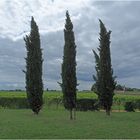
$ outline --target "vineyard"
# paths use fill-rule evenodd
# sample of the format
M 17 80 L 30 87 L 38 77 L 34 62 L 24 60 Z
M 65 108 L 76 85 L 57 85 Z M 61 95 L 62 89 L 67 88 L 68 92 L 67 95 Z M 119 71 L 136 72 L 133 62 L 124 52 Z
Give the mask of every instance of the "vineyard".
M 9 108 L 29 108 L 27 103 L 26 94 L 24 91 L 19 92 L 5 91 L 1 91 L 0 94 L 0 107 Z M 127 92 L 125 93 L 116 93 L 114 97 L 112 109 L 115 110 L 124 110 L 124 106 L 126 102 L 130 102 L 138 104 L 138 107 L 136 109 L 138 112 L 140 108 L 139 106 L 140 102 L 140 93 L 138 92 Z M 44 94 L 44 106 L 49 107 L 53 107 L 57 108 L 61 106 L 62 108 L 62 92 L 60 91 L 45 91 Z M 97 100 L 97 95 L 95 93 L 88 91 L 89 92 L 84 91 L 86 92 L 78 92 L 77 95 L 78 100 L 80 100 L 79 102 L 83 101 L 83 100 L 87 101 L 81 106 L 84 106 L 91 103 L 86 103 L 92 100 Z
M 115 93 L 114 99 L 119 99 L 117 98 L 122 99 L 131 100 L 140 99 L 140 92 L 125 92 L 123 93 Z M 23 91 L 17 92 L 19 91 L 0 91 L 0 99 L 1 97 L 16 98 L 24 98 L 26 97 L 26 93 Z M 44 98 L 50 98 L 48 99 L 57 98 L 62 98 L 62 92 L 60 91 L 45 91 L 44 94 Z M 78 92 L 77 95 L 78 98 L 93 98 L 93 99 L 97 98 L 97 95 L 95 93 L 88 91 L 80 91 L 82 92 Z

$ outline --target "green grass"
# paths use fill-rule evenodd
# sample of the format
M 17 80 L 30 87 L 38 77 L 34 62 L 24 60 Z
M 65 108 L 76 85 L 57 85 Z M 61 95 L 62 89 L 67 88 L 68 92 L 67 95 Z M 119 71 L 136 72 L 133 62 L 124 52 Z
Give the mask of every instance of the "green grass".
M 117 138 L 118 139 L 124 139 L 128 138 L 135 139 L 135 138 L 139 139 L 140 137 L 140 112 L 134 113 L 128 113 L 124 112 L 120 113 L 112 113 L 110 117 L 106 116 L 104 112 L 77 112 L 77 120 L 71 121 L 69 119 L 69 112 L 64 110 L 63 108 L 62 108 L 58 110 L 54 110 L 46 109 L 44 108 L 40 113 L 38 116 L 32 114 L 31 110 L 23 110 L 1 109 L 0 112 L 0 138 L 11 138 L 15 139 L 26 138 L 35 138 L 39 139 L 40 138 L 44 138 L 48 139 L 50 138 L 57 139 L 55 138 L 63 139 L 61 138 L 67 139 L 67 138 L 71 139 L 78 138 L 84 139 L 91 138 L 91 139 L 96 138 L 104 138 L 109 139 L 109 138 L 113 139 Z
M 0 108 L 0 138 L 12 138 L 16 139 L 21 138 L 58 138 L 62 139 L 71 138 L 69 139 L 76 138 L 85 138 L 83 139 L 92 138 L 90 139 L 96 138 L 100 138 L 100 139 L 104 138 L 109 139 L 109 138 L 113 139 L 117 138 L 118 139 L 124 139 L 128 138 L 135 139 L 135 138 L 140 139 L 140 112 L 135 112 L 130 113 L 126 112 L 113 112 L 111 117 L 107 117 L 104 112 L 77 112 L 77 120 L 73 121 L 69 121 L 69 112 L 65 111 L 62 106 L 57 107 L 56 105 L 46 106 L 46 104 L 41 112 L 38 116 L 32 114 L 31 110 L 6 109 Z M 115 103 L 112 107 L 113 110 L 125 110 L 122 104 L 118 105 L 117 102 L 122 102 L 140 99 L 140 94 L 131 92 L 127 93 L 120 93 L 115 95 L 114 98 Z M 26 98 L 26 92 L 8 92 L 0 91 L 0 97 L 9 98 Z M 55 98 L 62 98 L 62 92 L 44 92 L 44 100 L 47 100 Z M 78 92 L 77 96 L 81 99 L 82 98 L 90 98 L 94 99 L 98 96 L 92 92 Z M 45 102 L 48 103 L 48 101 Z

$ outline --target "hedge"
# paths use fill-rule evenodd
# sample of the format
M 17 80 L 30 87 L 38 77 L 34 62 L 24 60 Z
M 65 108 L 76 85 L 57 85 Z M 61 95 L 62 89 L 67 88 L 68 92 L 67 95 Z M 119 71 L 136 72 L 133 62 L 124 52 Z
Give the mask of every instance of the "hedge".
M 124 106 L 126 111 L 129 112 L 134 112 L 135 110 L 134 111 L 135 106 L 134 102 L 126 102 Z
M 4 98 L 6 97 L 1 97 L 0 100 L 0 106 L 4 108 L 15 109 L 24 109 L 29 108 L 29 106 L 26 98 L 6 98 L 8 97 Z
M 26 98 L 9 98 L 5 97 L 7 98 L 2 97 L 1 99 L 0 97 L 0 106 L 4 108 L 17 109 L 24 109 L 29 108 L 29 106 Z M 98 108 L 96 104 L 97 100 L 98 99 L 78 99 L 77 102 L 77 110 L 81 111 L 85 111 L 89 110 L 93 111 L 94 110 L 98 110 Z M 57 109 L 58 107 L 58 106 L 63 104 L 62 99 L 58 98 L 56 98 L 49 100 L 45 100 L 46 103 L 49 108 L 52 105 L 56 105 Z
M 97 99 L 78 99 L 77 102 L 76 110 L 81 111 L 89 111 L 87 110 L 92 111 L 99 110 L 98 101 Z
M 26 98 L 14 97 L 0 97 L 0 107 L 4 108 L 15 109 L 24 109 L 29 108 L 29 106 L 28 102 Z M 86 111 L 91 110 L 89 111 L 99 110 L 99 105 L 98 107 L 97 99 L 91 99 L 83 98 L 81 99 L 77 99 L 77 108 L 75 108 L 79 111 Z M 56 105 L 56 108 L 58 108 L 58 106 L 63 105 L 63 103 L 62 98 L 53 98 L 51 99 L 44 99 L 44 104 L 48 107 L 50 107 L 52 105 Z M 128 102 L 132 102 L 134 111 L 136 109 L 140 110 L 140 99 L 137 100 L 129 101 L 127 102 L 127 101 L 122 104 L 126 109 L 129 105 L 129 103 Z M 120 102 L 115 102 L 114 105 L 119 105 L 122 103 Z
M 135 109 L 136 109 L 140 110 L 140 99 L 136 101 L 135 102 Z
M 91 110 L 89 111 L 99 110 L 98 104 L 97 103 L 97 99 L 77 99 L 77 101 L 76 110 L 81 111 L 86 111 Z M 61 98 L 56 98 L 48 100 L 47 105 L 49 108 L 50 106 L 55 104 L 57 109 L 59 105 L 63 105 L 63 102 Z

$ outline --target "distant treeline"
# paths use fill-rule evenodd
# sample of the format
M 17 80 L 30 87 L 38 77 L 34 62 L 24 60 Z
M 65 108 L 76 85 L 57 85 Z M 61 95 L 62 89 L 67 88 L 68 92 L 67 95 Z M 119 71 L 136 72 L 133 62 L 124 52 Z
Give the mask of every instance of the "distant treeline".
M 116 90 L 123 91 L 140 91 L 140 89 L 136 88 L 132 88 L 120 85 L 121 84 L 117 84 L 116 86 Z
M 127 87 L 124 85 L 117 84 L 115 88 L 116 91 L 140 91 L 140 89 L 136 88 Z M 91 87 L 91 91 L 94 91 L 95 89 L 95 85 L 94 85 Z

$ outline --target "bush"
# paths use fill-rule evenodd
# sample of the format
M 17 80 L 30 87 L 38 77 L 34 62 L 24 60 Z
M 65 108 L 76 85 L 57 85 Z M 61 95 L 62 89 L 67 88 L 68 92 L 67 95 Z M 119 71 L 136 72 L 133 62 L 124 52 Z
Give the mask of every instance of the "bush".
M 22 109 L 29 108 L 29 106 L 26 98 L 13 98 L 1 97 L 0 100 L 0 106 L 3 108 L 18 109 Z
M 28 102 L 26 98 L 22 98 L 18 97 L 20 98 L 15 97 L 17 98 L 13 97 L 14 98 L 6 97 L 1 97 L 0 100 L 0 107 L 2 108 L 17 109 L 23 109 L 30 108 Z M 86 111 L 90 110 L 91 111 L 98 110 L 98 108 L 99 108 L 97 103 L 97 99 L 77 99 L 77 107 L 76 109 L 80 111 Z M 45 105 L 46 103 L 49 108 L 52 105 L 56 105 L 56 107 L 57 109 L 59 105 L 63 105 L 63 101 L 62 98 L 51 98 L 53 99 L 49 99 L 45 101 Z
M 56 105 L 57 110 L 58 108 L 58 106 L 63 104 L 63 102 L 61 98 L 53 98 L 51 99 L 46 100 L 48 101 L 44 101 L 46 102 L 48 107 L 50 107 L 52 105 Z
M 135 109 L 139 109 L 140 111 L 140 100 L 136 100 L 138 101 L 135 101 Z
M 88 111 L 88 110 L 92 111 L 99 110 L 99 105 L 98 107 L 97 99 L 77 99 L 77 103 L 76 110 L 81 111 Z
M 134 112 L 135 104 L 132 102 L 126 102 L 124 106 L 126 111 L 130 112 Z

